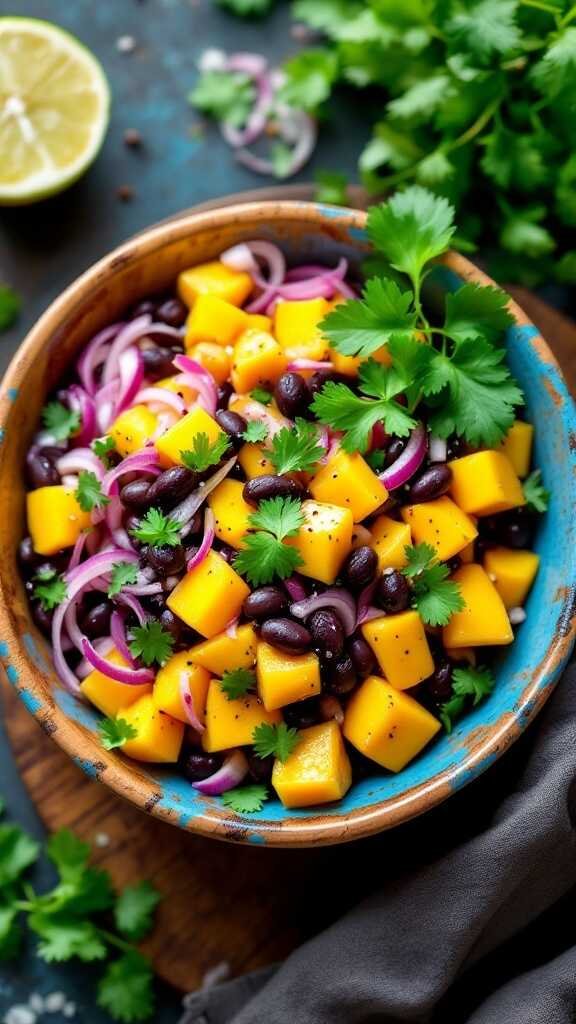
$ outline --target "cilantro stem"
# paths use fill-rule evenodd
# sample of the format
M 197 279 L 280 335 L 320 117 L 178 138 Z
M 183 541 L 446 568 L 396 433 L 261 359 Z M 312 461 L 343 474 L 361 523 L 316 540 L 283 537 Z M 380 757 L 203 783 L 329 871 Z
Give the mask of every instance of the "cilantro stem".
M 543 0 L 520 0 L 520 6 L 524 6 L 536 9 L 555 15 L 559 13 L 557 8 L 543 2 Z
M 560 25 L 563 28 L 571 22 L 576 16 L 576 5 L 574 5 L 561 20 Z
M 99 927 L 95 928 L 100 937 L 111 945 L 117 948 L 123 952 L 130 952 L 134 950 L 134 944 L 122 939 L 113 933 Z

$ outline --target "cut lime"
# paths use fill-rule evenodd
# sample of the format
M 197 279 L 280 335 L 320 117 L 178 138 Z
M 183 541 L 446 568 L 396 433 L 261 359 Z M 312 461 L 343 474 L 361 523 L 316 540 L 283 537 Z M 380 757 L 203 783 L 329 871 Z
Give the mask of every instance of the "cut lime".
M 108 83 L 100 65 L 89 51 L 71 35 L 48 22 L 22 17 L 0 17 L 0 205 L 32 203 L 62 190 L 79 178 L 93 161 L 99 151 L 108 125 L 110 98 Z

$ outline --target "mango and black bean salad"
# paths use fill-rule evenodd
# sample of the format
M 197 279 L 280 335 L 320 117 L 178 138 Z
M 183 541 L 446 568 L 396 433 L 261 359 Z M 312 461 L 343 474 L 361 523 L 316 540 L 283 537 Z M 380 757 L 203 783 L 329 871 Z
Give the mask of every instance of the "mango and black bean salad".
M 28 532 L 19 551 L 35 622 L 51 639 L 55 668 L 63 686 L 101 711 L 101 743 L 139 761 L 176 765 L 196 789 L 241 814 L 259 810 L 273 790 L 290 809 L 339 801 L 357 777 L 379 770 L 398 773 L 438 735 L 490 694 L 495 682 L 491 663 L 496 649 L 513 643 L 540 560 L 530 548 L 538 516 L 549 498 L 531 462 L 533 427 L 522 415 L 523 397 L 506 364 L 505 331 L 512 321 L 505 294 L 495 287 L 463 282 L 438 305 L 427 299 L 426 279 L 455 232 L 449 202 L 416 186 L 371 209 L 367 219 L 375 270 L 359 280 L 343 257 L 335 266 L 301 263 L 288 267 L 282 249 L 267 240 L 246 240 L 208 262 L 181 271 L 172 293 L 150 296 L 98 333 L 84 349 L 71 376 L 46 405 L 26 463 Z

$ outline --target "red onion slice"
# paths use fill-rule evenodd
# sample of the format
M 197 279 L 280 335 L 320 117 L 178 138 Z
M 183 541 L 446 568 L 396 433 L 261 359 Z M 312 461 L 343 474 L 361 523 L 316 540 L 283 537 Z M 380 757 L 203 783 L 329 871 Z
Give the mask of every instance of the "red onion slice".
M 204 531 L 201 543 L 197 551 L 187 563 L 187 572 L 191 571 L 203 562 L 211 548 L 214 540 L 214 514 L 210 508 L 206 508 L 204 519 Z
M 447 440 L 431 434 L 429 440 L 429 453 L 430 461 L 435 463 L 442 462 L 446 462 L 447 458 Z
M 225 65 L 227 70 L 243 73 L 252 78 L 256 78 L 261 75 L 267 70 L 268 64 L 267 59 L 258 53 L 240 51 L 225 58 Z
M 126 592 L 124 588 L 115 598 L 116 601 L 131 610 L 137 619 L 140 625 L 144 625 L 148 621 L 149 617 L 145 611 L 142 605 L 136 596 Z
M 82 640 L 82 648 L 84 656 L 92 665 L 95 669 L 116 681 L 131 686 L 140 686 L 154 681 L 154 672 L 147 668 L 136 669 L 114 664 L 100 655 L 88 638 L 84 636 Z
M 144 314 L 129 323 L 119 331 L 111 345 L 104 368 L 102 379 L 103 385 L 108 384 L 119 376 L 119 358 L 122 352 L 145 336 L 152 322 L 151 315 Z
M 395 462 L 383 472 L 379 474 L 379 478 L 388 490 L 394 490 L 401 486 L 409 480 L 422 463 L 426 455 L 427 447 L 426 430 L 420 422 L 412 431 L 406 447 Z
M 91 442 L 95 436 L 96 432 L 96 408 L 94 399 L 81 387 L 76 384 L 72 384 L 68 390 L 68 400 L 71 409 L 75 411 L 80 415 L 81 423 L 80 431 L 73 438 L 74 445 L 85 446 Z
M 222 122 L 220 127 L 223 136 L 230 146 L 234 148 L 249 145 L 258 139 L 265 129 L 268 118 L 270 114 L 273 100 L 273 91 L 270 77 L 263 72 L 256 79 L 257 96 L 256 101 L 243 129 L 239 129 L 225 121 Z
M 234 270 L 253 274 L 258 272 L 258 266 L 247 243 L 240 243 L 231 247 L 220 254 L 219 259 L 222 263 Z
M 159 387 L 148 387 L 138 392 L 134 399 L 134 404 L 141 404 L 160 403 L 168 406 L 181 416 L 185 414 L 187 410 L 185 403 L 179 395 L 165 388 Z
M 297 618 L 305 619 L 316 610 L 323 608 L 331 608 L 336 612 L 341 621 L 347 636 L 351 635 L 356 627 L 357 615 L 356 602 L 349 592 L 342 588 L 332 587 L 320 594 L 308 597 L 291 605 L 290 610 L 291 614 Z
M 99 655 L 105 657 L 113 650 L 114 646 L 113 639 L 109 636 L 97 638 L 93 644 Z M 83 657 L 76 668 L 76 673 L 79 679 L 83 680 L 94 670 L 93 666 L 87 659 Z
M 252 276 L 256 285 L 264 290 L 278 286 L 284 281 L 286 273 L 286 263 L 284 255 L 281 249 L 273 243 L 256 239 L 245 243 L 253 256 L 261 259 L 266 263 L 267 275 L 264 279 L 258 266 Z
M 209 479 L 205 481 L 194 491 L 170 512 L 170 518 L 182 524 L 187 523 L 201 506 L 208 495 L 228 474 L 236 462 L 236 455 L 221 466 Z
M 184 712 L 190 725 L 200 733 L 204 733 L 205 727 L 200 720 L 196 710 L 193 696 L 190 690 L 189 679 L 189 672 L 181 671 L 179 679 L 179 690 L 183 712 Z
M 104 469 L 102 463 L 90 448 L 79 448 L 73 449 L 60 457 L 56 463 L 56 467 L 61 476 L 77 473 L 82 471 L 93 472 L 100 481 L 104 478 Z
M 132 345 L 120 354 L 119 361 L 119 372 L 120 378 L 119 391 L 114 415 L 117 416 L 135 402 L 135 397 L 142 383 L 144 376 L 144 364 L 142 354 L 138 347 Z
M 308 596 L 307 590 L 303 582 L 295 576 L 293 576 L 283 581 L 285 588 L 293 602 L 303 602 Z
M 237 639 L 237 629 L 240 617 L 241 616 L 236 616 L 230 620 L 225 627 L 225 632 L 227 636 L 231 639 Z
M 183 376 L 178 380 L 197 392 L 199 401 L 210 415 L 214 415 L 217 407 L 218 399 L 217 389 L 214 379 L 210 373 L 196 361 L 185 355 L 176 355 L 173 361 L 175 367 L 181 371 Z
M 288 270 L 285 276 L 286 282 L 302 281 L 312 278 L 329 274 L 336 277 L 343 279 L 347 273 L 348 265 L 348 261 L 344 258 L 342 258 L 336 268 L 329 268 L 319 264 L 303 264 Z
M 106 327 L 95 335 L 84 349 L 77 362 L 77 372 L 86 391 L 94 397 L 97 388 L 94 378 L 94 371 L 105 359 L 109 348 L 109 344 L 125 326 L 125 322 L 119 322 Z
M 287 370 L 292 371 L 309 370 L 314 371 L 333 370 L 333 364 L 329 361 L 314 360 L 305 358 L 298 358 L 288 363 Z
M 84 530 L 79 535 L 74 545 L 70 559 L 68 563 L 67 570 L 68 571 L 75 568 L 80 562 L 81 557 L 88 538 L 88 531 Z
M 220 768 L 206 779 L 193 783 L 192 787 L 207 796 L 217 796 L 239 785 L 245 778 L 249 769 L 245 754 L 240 750 L 235 750 L 228 755 Z
M 151 446 L 143 449 L 126 457 L 116 466 L 107 472 L 102 481 L 102 490 L 108 497 L 111 493 L 112 485 L 122 476 L 127 473 L 134 472 L 148 472 L 153 473 L 160 472 L 158 464 L 158 456 L 155 448 Z
M 117 650 L 130 666 L 134 667 L 135 662 L 129 648 L 126 636 L 124 614 L 115 610 L 112 612 L 110 626 L 111 637 Z
M 360 625 L 366 620 L 366 616 L 371 606 L 372 599 L 377 587 L 377 580 L 375 580 L 363 588 L 358 597 L 356 626 Z

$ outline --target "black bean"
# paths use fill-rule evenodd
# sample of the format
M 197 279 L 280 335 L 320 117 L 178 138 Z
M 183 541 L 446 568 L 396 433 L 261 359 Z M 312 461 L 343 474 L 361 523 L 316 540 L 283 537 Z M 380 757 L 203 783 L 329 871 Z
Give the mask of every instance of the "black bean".
M 318 609 L 310 615 L 306 623 L 312 637 L 312 645 L 314 650 L 323 660 L 330 661 L 338 659 L 342 653 L 344 646 L 344 633 L 341 621 L 336 613 L 329 609 Z
M 274 392 L 276 402 L 282 414 L 292 419 L 298 416 L 305 416 L 310 402 L 311 395 L 305 380 L 298 372 L 284 372 L 277 381 Z
M 247 428 L 247 421 L 239 414 L 229 410 L 218 410 L 215 414 L 216 421 L 229 437 L 233 443 L 234 447 L 237 449 L 244 443 L 243 434 Z
M 47 635 L 50 635 L 51 631 L 52 621 L 54 612 L 44 609 L 39 601 L 34 601 L 31 605 L 32 616 L 35 623 L 42 632 Z
M 217 397 L 218 396 L 217 405 L 219 409 L 227 409 L 229 401 L 233 393 L 233 387 L 228 381 L 218 387 Z
M 158 507 L 164 511 L 172 508 L 189 495 L 198 483 L 198 474 L 183 466 L 173 466 L 161 473 L 149 487 L 148 496 L 148 505 Z
M 146 555 L 146 560 L 151 567 L 160 575 L 167 576 L 177 574 L 184 568 L 186 560 L 185 550 L 182 544 L 178 544 L 173 546 L 167 545 L 149 546 Z
M 261 628 L 261 636 L 263 640 L 280 649 L 289 653 L 302 653 L 310 649 L 312 640 L 310 633 L 306 627 L 288 618 L 282 617 L 270 619 L 264 622 Z
M 402 453 L 406 445 L 406 440 L 399 438 L 394 438 L 387 447 L 384 462 L 384 467 L 386 468 L 392 465 L 399 457 Z
M 384 573 L 380 578 L 376 592 L 377 602 L 384 610 L 390 613 L 397 613 L 407 609 L 410 603 L 411 595 L 411 589 L 404 575 L 394 569 L 392 572 Z
M 250 774 L 253 780 L 258 783 L 267 783 L 271 778 L 272 772 L 274 765 L 274 757 L 271 755 L 262 759 L 253 753 L 248 753 L 248 761 Z
M 135 319 L 143 315 L 149 315 L 153 317 L 156 315 L 157 303 L 152 300 L 147 299 L 140 302 L 133 307 L 129 315 L 131 319 Z
M 20 542 L 18 549 L 18 559 L 21 565 L 30 571 L 36 567 L 42 559 L 44 557 L 35 552 L 31 537 L 25 537 Z
M 357 680 L 356 671 L 350 655 L 344 653 L 337 661 L 330 665 L 324 684 L 324 690 L 329 693 L 336 695 L 342 695 L 351 691 L 356 684 Z
M 228 478 L 236 480 L 243 483 L 246 481 L 246 475 L 239 461 L 237 461 L 231 468 L 228 473 Z M 214 472 L 214 467 L 212 467 L 211 472 Z M 230 456 L 228 452 L 225 458 Z
M 371 582 L 375 577 L 378 565 L 378 558 L 375 551 L 367 545 L 362 545 L 351 552 L 345 561 L 342 570 L 342 575 L 350 587 L 357 589 L 365 586 Z
M 347 645 L 349 653 L 355 668 L 358 674 L 361 678 L 365 678 L 373 672 L 376 664 L 376 660 L 373 652 L 370 646 L 360 633 L 350 638 Z
M 452 696 L 452 682 L 453 664 L 447 659 L 443 659 L 437 665 L 433 674 L 426 682 L 426 688 L 431 697 L 437 702 L 447 701 Z
M 149 507 L 148 494 L 151 482 L 149 479 L 141 478 L 132 481 L 122 487 L 120 491 L 120 499 L 123 504 L 132 508 L 144 509 Z
M 276 497 L 287 497 L 302 498 L 304 491 L 302 485 L 298 482 L 283 476 L 265 474 L 247 481 L 243 489 L 243 496 L 245 501 L 252 504 L 258 504 L 260 501 Z
M 175 354 L 171 349 L 161 348 L 156 345 L 143 348 L 141 350 L 144 365 L 145 376 L 154 381 L 173 375 L 175 371 L 173 360 Z
M 319 703 L 317 698 L 314 697 L 285 706 L 282 710 L 283 717 L 288 727 L 299 729 L 307 728 L 316 724 L 320 721 Z
M 197 782 L 207 778 L 216 772 L 222 766 L 223 756 L 220 754 L 210 754 L 195 750 L 187 750 L 184 754 L 180 762 L 182 771 L 185 777 L 191 782 Z
M 172 636 L 176 645 L 180 641 L 183 625 L 182 621 L 168 608 L 164 607 L 159 616 L 160 623 L 164 630 Z
M 243 606 L 243 613 L 247 618 L 259 620 L 281 616 L 288 606 L 288 599 L 286 593 L 279 587 L 270 585 L 257 588 L 245 599 Z
M 178 328 L 184 325 L 188 314 L 188 310 L 184 303 L 178 298 L 170 298 L 163 302 L 156 310 L 156 316 L 158 320 L 172 327 Z
M 427 468 L 413 479 L 409 488 L 408 495 L 409 502 L 417 503 L 431 501 L 445 494 L 449 489 L 452 479 L 452 471 L 446 463 L 435 463 Z
M 33 448 L 28 453 L 26 457 L 26 464 L 27 478 L 29 485 L 33 488 L 37 488 L 56 485 L 60 484 L 61 479 L 55 464 L 55 460 L 48 455 L 45 449 L 39 449 Z
M 447 442 L 447 458 L 451 460 L 466 455 L 468 452 L 468 445 L 464 438 L 454 435 L 452 435 Z
M 308 386 L 312 396 L 318 393 L 328 381 L 347 384 L 350 387 L 352 383 L 350 376 L 328 371 L 315 371 L 308 380 Z
M 109 634 L 112 609 L 112 604 L 108 601 L 101 601 L 90 609 L 81 619 L 81 630 L 90 638 L 95 638 L 104 636 Z

